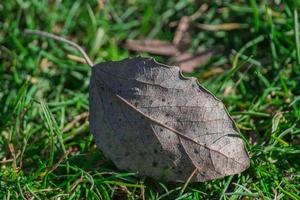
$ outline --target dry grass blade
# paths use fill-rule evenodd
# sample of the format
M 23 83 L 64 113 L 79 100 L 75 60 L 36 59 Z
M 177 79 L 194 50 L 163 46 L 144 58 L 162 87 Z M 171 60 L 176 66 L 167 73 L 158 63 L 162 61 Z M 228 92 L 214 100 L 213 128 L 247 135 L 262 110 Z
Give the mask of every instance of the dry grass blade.
M 0 160 L 0 164 L 4 164 L 9 163 L 14 161 L 14 159 L 6 159 L 4 158 L 1 162 Z
M 198 23 L 194 24 L 194 26 L 200 29 L 210 31 L 228 31 L 238 29 L 244 28 L 243 24 L 237 23 L 227 23 L 214 25 L 212 24 L 205 24 Z
M 204 52 L 194 54 L 184 53 L 181 54 L 176 57 L 176 61 L 182 70 L 182 71 L 189 72 L 193 71 L 195 68 L 201 65 L 205 65 L 210 59 L 213 55 L 213 51 L 209 50 Z
M 127 40 L 125 47 L 130 50 L 141 52 L 146 52 L 159 55 L 172 56 L 176 55 L 178 52 L 177 48 L 172 44 L 171 43 L 159 40 Z
M 89 114 L 89 112 L 85 112 L 81 113 L 82 114 L 76 116 L 71 122 L 67 124 L 63 130 L 63 132 L 67 132 L 73 128 L 77 123 L 83 119 L 87 119 L 87 118 Z
M 61 163 L 62 163 L 65 158 L 70 154 L 71 150 L 67 150 L 69 151 L 66 151 L 66 153 L 64 153 L 62 157 L 58 160 L 58 162 L 53 165 L 53 167 L 49 170 L 49 174 L 50 173 L 57 169 L 60 164 Z
M 186 188 L 191 181 L 192 179 L 195 175 L 198 170 L 196 167 L 195 169 L 188 178 L 183 187 L 182 188 L 181 192 L 180 190 L 180 194 L 181 196 L 184 192 Z
M 86 64 L 86 60 L 85 62 L 84 58 L 74 55 L 70 54 L 69 55 L 68 53 L 67 58 L 73 61 L 81 63 Z
M 201 77 L 205 79 L 206 79 L 212 76 L 216 76 L 224 73 L 224 69 L 221 67 L 211 67 L 208 71 L 204 72 Z
M 188 30 L 190 26 L 190 20 L 188 16 L 183 16 L 180 20 L 176 30 L 175 35 L 173 39 L 173 44 L 177 46 L 178 49 L 183 50 L 189 45 L 191 40 L 190 36 L 188 32 Z

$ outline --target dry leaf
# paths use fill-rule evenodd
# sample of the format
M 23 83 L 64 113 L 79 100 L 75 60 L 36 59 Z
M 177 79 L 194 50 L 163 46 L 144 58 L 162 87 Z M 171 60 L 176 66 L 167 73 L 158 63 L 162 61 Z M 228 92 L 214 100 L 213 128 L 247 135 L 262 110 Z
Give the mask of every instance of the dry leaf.
M 97 144 L 102 150 L 106 157 L 110 158 L 119 169 L 135 172 L 140 176 L 148 176 L 169 181 L 186 181 L 196 168 L 197 171 L 191 181 L 205 181 L 239 173 L 247 168 L 249 164 L 249 159 L 243 142 L 238 133 L 234 123 L 228 114 L 223 104 L 209 92 L 197 83 L 195 78 L 183 78 L 178 67 L 171 67 L 158 63 L 153 58 L 143 58 L 139 57 L 116 62 L 101 63 L 93 67 L 90 85 L 90 127 Z

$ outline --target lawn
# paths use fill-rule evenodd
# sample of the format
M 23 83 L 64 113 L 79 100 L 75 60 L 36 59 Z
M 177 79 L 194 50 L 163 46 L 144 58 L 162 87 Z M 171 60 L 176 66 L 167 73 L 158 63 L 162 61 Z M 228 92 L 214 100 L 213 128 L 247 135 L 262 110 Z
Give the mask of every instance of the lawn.
M 145 0 L 109 1 L 93 0 L 89 1 L 79 0 L 68 1 L 50 0 L 20 0 L 16 1 L 2 0 L 0 4 L 0 180 L 0 199 L 193 199 L 300 199 L 300 46 L 299 23 L 300 7 L 294 1 L 240 0 L 209 1 L 181 0 L 149 1 Z M 189 31 L 191 41 L 185 52 L 212 50 L 213 54 L 210 60 L 185 75 L 196 77 L 201 84 L 223 101 L 240 130 L 248 150 L 251 161 L 250 167 L 240 174 L 202 183 L 170 183 L 147 178 L 136 178 L 133 172 L 121 171 L 97 149 L 89 129 L 88 118 L 88 92 L 91 69 L 84 63 L 80 53 L 66 44 L 36 36 L 24 36 L 24 29 L 38 29 L 57 34 L 69 39 L 84 47 L 87 53 L 94 63 L 121 59 L 138 55 L 153 56 L 161 62 L 172 63 L 169 57 L 127 50 L 125 43 L 129 39 L 154 39 L 172 42 L 176 29 L 176 25 L 183 16 L 194 16 Z

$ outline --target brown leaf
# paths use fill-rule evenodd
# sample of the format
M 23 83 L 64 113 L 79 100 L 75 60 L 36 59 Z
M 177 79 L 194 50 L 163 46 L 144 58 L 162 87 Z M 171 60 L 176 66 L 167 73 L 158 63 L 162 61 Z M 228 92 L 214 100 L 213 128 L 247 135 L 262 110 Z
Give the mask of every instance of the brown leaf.
M 90 85 L 90 127 L 98 146 L 102 149 L 103 153 L 115 163 L 118 168 L 135 172 L 140 176 L 149 176 L 157 179 L 161 178 L 168 181 L 186 181 L 196 168 L 197 172 L 191 181 L 205 181 L 239 173 L 249 167 L 249 159 L 242 140 L 239 135 L 233 121 L 228 114 L 223 104 L 208 91 L 198 84 L 195 78 L 186 78 L 182 76 L 178 67 L 171 67 L 158 63 L 153 59 L 139 57 L 116 62 L 110 62 L 99 64 L 93 67 Z
M 141 52 L 146 52 L 154 54 L 169 56 L 173 56 L 177 54 L 178 52 L 177 48 L 172 44 L 171 43 L 159 40 L 127 40 L 125 47 L 131 50 Z

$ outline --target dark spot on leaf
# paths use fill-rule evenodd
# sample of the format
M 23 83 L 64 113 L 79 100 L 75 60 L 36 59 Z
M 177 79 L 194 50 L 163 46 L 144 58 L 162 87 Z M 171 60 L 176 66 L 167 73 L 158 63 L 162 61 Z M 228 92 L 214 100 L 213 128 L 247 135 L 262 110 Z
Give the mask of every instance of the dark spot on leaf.
M 158 130 L 161 132 L 164 130 L 161 128 Z
M 128 141 L 124 138 L 120 138 L 120 142 L 125 143 Z
M 162 102 L 165 102 L 165 99 L 163 97 Z
M 144 152 L 140 152 L 139 155 L 139 156 L 144 157 L 145 153 Z
M 196 149 L 194 149 L 194 153 L 197 154 L 200 152 Z
M 153 102 L 153 100 L 150 100 L 149 103 L 152 104 Z
M 171 115 L 168 113 L 167 112 L 165 116 L 168 117 Z
M 135 107 L 136 107 L 140 104 L 137 102 L 134 103 Z
M 153 161 L 152 164 L 153 167 L 155 167 L 159 164 L 155 161 Z
M 158 153 L 157 149 L 154 149 L 153 151 L 156 155 Z

